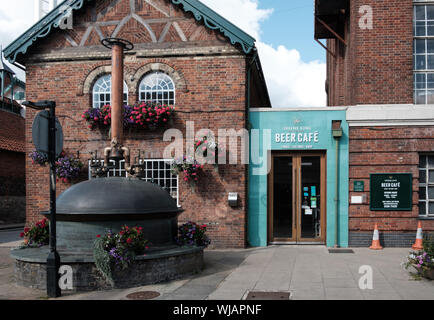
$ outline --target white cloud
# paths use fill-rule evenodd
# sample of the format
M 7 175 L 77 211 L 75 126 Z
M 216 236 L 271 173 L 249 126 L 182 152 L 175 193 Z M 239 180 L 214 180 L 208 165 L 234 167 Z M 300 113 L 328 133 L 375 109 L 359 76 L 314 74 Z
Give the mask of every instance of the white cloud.
M 258 0 L 200 0 L 205 4 L 225 18 L 235 24 L 244 31 L 246 32 L 257 40 L 259 40 L 261 35 L 260 22 L 270 17 L 274 9 L 258 9 Z
M 33 4 L 34 4 L 33 0 L 15 0 L 13 1 L 2 1 L 0 8 L 0 43 L 3 49 L 22 34 L 25 31 L 33 25 Z M 12 66 L 11 67 L 17 74 L 20 79 L 24 79 L 24 72 L 16 67 Z
M 280 46 L 276 49 L 269 45 L 261 42 L 257 42 L 257 46 L 273 107 L 292 107 L 325 106 L 326 102 L 325 84 L 326 76 L 326 65 L 318 61 L 304 62 L 301 59 L 300 52 L 294 49 L 290 50 L 283 46 Z
M 260 41 L 261 30 L 260 25 L 262 21 L 272 16 L 272 9 L 258 9 L 258 0 L 201 0 L 207 5 L 252 36 L 257 39 L 257 46 L 273 107 L 290 107 L 323 106 L 326 104 L 325 84 L 326 74 L 326 65 L 318 61 L 304 62 L 296 49 L 289 49 L 282 45 L 275 49 L 272 46 Z

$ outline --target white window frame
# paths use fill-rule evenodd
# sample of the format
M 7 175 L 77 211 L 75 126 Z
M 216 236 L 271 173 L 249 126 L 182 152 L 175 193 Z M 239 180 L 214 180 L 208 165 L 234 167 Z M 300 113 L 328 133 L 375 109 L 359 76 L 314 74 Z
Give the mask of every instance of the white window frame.
M 143 180 L 151 182 L 153 179 L 156 184 L 161 186 L 160 184 L 161 180 L 170 180 L 170 184 L 169 186 L 171 195 L 177 202 L 178 207 L 180 207 L 179 196 L 179 175 L 173 176 L 171 173 L 169 168 L 160 168 L 164 170 L 160 170 L 159 165 L 162 161 L 170 165 L 173 163 L 174 159 L 140 159 L 138 164 L 148 163 L 152 164 L 150 169 L 151 175 L 156 169 L 158 177 L 155 179 L 149 175 L 147 169 L 145 172 L 145 177 Z M 110 170 L 107 174 L 107 177 L 117 176 L 118 177 L 127 177 L 129 176 L 125 169 L 125 160 L 121 160 L 118 167 Z M 96 161 L 92 159 L 88 161 L 88 179 L 91 180 L 92 179 L 91 170 L 91 164 L 96 163 L 104 164 L 104 160 L 98 160 Z M 161 171 L 165 172 L 163 178 L 160 178 L 159 173 Z M 112 159 L 111 161 L 114 165 L 115 162 Z M 163 185 L 166 187 L 166 181 Z M 174 186 L 172 185 L 177 184 Z
M 432 203 L 434 207 L 434 194 L 432 198 L 430 198 L 429 190 L 431 187 L 434 191 L 434 181 L 430 182 L 429 180 L 430 176 L 429 173 L 432 172 L 432 176 L 434 177 L 434 163 L 430 166 L 429 162 L 429 158 L 432 158 L 434 161 L 434 154 L 420 154 L 419 156 L 421 160 L 424 156 L 426 164 L 423 168 L 419 163 L 419 207 L 421 203 L 425 203 L 425 214 L 421 214 L 419 208 L 419 217 L 430 217 L 434 218 L 434 210 L 431 214 L 429 211 L 429 204 Z M 423 184 L 421 181 L 422 171 L 425 175 L 425 181 Z M 420 199 L 421 190 L 425 195 L 425 199 Z
M 162 72 L 157 71 L 146 74 L 142 79 L 139 85 L 139 101 L 144 102 L 150 101 L 168 105 L 176 105 L 176 87 L 174 82 L 172 78 L 167 74 Z M 171 93 L 173 94 L 173 98 L 169 98 Z M 163 97 L 159 99 L 158 95 L 162 95 Z M 163 96 L 167 94 L 167 98 Z M 149 94 L 151 97 L 147 98 Z
M 105 74 L 97 79 L 94 84 L 92 90 L 92 108 L 100 108 L 105 105 L 111 105 L 111 74 Z M 124 80 L 123 93 L 123 102 L 126 106 L 128 103 L 128 86 Z M 102 100 L 100 95 L 104 95 L 104 98 Z
M 434 52 L 428 54 L 427 45 L 428 40 L 434 40 L 434 34 L 429 36 L 427 35 L 428 31 L 428 24 L 431 23 L 434 29 L 434 19 L 430 20 L 427 19 L 427 13 L 426 6 L 434 6 L 434 1 L 418 0 L 413 0 L 413 68 L 413 72 L 414 76 L 413 81 L 413 86 L 414 104 L 430 104 L 434 103 L 434 82 L 428 82 L 428 75 L 434 75 L 434 69 L 427 69 L 428 65 L 428 57 L 431 56 L 434 60 Z M 424 22 L 425 26 L 425 36 L 420 36 L 416 35 L 416 26 L 417 22 Z M 420 6 L 425 7 L 425 20 L 416 20 L 416 8 Z M 416 54 L 416 40 L 425 40 L 425 52 L 421 54 L 420 53 Z M 416 56 L 425 56 L 425 69 L 416 69 Z M 418 94 L 421 93 L 424 95 L 424 103 L 418 102 Z M 416 82 L 417 75 L 424 75 L 425 79 L 422 81 Z

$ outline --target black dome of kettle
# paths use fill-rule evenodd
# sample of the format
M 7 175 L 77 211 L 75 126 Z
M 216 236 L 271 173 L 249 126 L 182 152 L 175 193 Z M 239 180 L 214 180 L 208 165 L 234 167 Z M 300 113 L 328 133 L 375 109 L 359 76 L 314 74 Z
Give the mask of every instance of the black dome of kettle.
M 172 198 L 168 192 L 155 184 L 134 178 L 110 177 L 108 178 L 99 178 L 93 179 L 76 184 L 65 191 L 57 198 L 56 209 L 57 214 L 84 215 L 106 215 L 129 214 L 147 214 L 170 213 L 178 213 L 182 211 L 177 205 L 176 201 Z

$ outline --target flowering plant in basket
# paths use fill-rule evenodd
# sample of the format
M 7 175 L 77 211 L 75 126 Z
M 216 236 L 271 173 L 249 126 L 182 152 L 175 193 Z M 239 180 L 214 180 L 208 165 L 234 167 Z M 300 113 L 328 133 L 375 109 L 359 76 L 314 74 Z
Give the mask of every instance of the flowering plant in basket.
M 144 237 L 142 230 L 142 227 L 129 227 L 124 225 L 118 233 L 116 233 L 109 229 L 103 236 L 97 234 L 97 241 L 101 243 L 103 249 L 108 255 L 112 264 L 121 268 L 127 268 L 136 255 L 144 254 L 144 253 L 148 248 L 147 244 L 148 242 Z
M 41 246 L 49 244 L 49 219 L 44 218 L 31 227 L 25 227 L 23 232 L 20 233 L 20 237 L 24 238 L 24 246 Z
M 179 235 L 177 239 L 178 245 L 191 245 L 202 246 L 207 247 L 211 242 L 207 235 L 205 234 L 207 230 L 207 225 L 203 224 L 204 225 L 199 225 L 194 222 L 189 221 L 178 228 Z
M 30 155 L 29 155 L 32 160 L 32 164 L 34 164 L 36 163 L 42 166 L 46 165 L 48 162 L 48 156 L 44 153 L 39 152 L 35 150 L 36 151 L 31 152 Z
M 90 108 L 82 113 L 82 117 L 88 124 L 88 128 L 93 130 L 98 127 L 102 128 L 110 126 L 111 122 L 111 105 L 105 105 L 100 108 Z M 135 123 L 130 119 L 131 117 L 132 107 L 126 105 L 122 107 L 123 120 L 124 128 Z
M 199 164 L 196 160 L 190 157 L 183 156 L 174 160 L 173 164 L 172 162 L 171 170 L 174 175 L 179 175 L 177 174 L 183 173 L 184 175 L 184 181 L 192 183 L 198 181 L 200 171 L 203 167 L 203 165 Z
M 81 171 L 83 167 L 83 163 L 78 159 L 66 154 L 63 150 L 60 155 L 56 159 L 55 166 L 57 181 L 61 180 L 66 183 L 76 178 L 78 178 Z M 37 151 L 33 151 L 30 155 L 33 164 L 37 163 L 41 165 L 46 165 L 48 162 L 48 156 L 45 154 Z
M 83 163 L 79 160 L 67 155 L 63 151 L 56 161 L 56 174 L 59 179 L 66 183 L 78 177 L 82 168 L 83 168 Z
M 173 106 L 169 106 L 165 104 L 160 104 L 152 102 L 142 102 L 132 107 L 130 119 L 136 126 L 143 127 L 156 127 L 166 125 L 169 121 L 175 114 L 175 109 Z
M 434 239 L 430 239 L 426 238 L 423 242 L 423 249 L 418 251 L 413 251 L 407 256 L 407 260 L 403 263 L 406 270 L 411 266 L 411 267 L 415 268 L 419 275 L 430 279 L 434 280 Z

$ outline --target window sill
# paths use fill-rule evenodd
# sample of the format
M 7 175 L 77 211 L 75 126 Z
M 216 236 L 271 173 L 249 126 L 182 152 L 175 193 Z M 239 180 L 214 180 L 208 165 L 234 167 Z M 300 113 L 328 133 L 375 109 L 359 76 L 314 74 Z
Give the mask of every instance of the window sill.
M 434 222 L 434 217 L 420 217 L 417 219 L 422 220 L 433 220 Z

